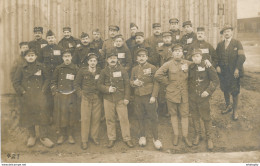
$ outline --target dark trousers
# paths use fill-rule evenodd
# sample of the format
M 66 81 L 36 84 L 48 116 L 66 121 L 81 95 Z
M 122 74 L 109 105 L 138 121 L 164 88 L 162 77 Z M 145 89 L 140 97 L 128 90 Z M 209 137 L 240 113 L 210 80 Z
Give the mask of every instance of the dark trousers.
M 143 96 L 135 96 L 134 102 L 135 106 L 135 113 L 136 113 L 139 125 L 139 135 L 140 137 L 144 137 L 145 135 L 145 121 L 146 115 L 149 120 L 150 120 L 151 126 L 152 134 L 155 140 L 159 139 L 158 138 L 158 116 L 156 110 L 156 103 L 149 103 L 151 95 L 147 95 Z
M 49 128 L 49 126 L 47 125 L 39 125 L 40 138 L 46 138 L 48 134 Z M 36 135 L 35 129 L 35 125 L 31 126 L 27 128 L 30 136 L 35 137 Z

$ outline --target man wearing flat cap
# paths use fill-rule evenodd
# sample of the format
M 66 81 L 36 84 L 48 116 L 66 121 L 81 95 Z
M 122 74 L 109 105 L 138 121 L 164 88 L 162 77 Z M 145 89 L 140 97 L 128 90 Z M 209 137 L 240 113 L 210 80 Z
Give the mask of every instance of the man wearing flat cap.
M 153 49 L 144 38 L 144 33 L 142 32 L 136 32 L 135 38 L 136 42 L 136 44 L 133 48 L 132 53 L 133 51 L 133 56 L 132 58 L 133 62 L 133 66 L 138 65 L 138 64 L 136 60 L 137 60 L 137 55 L 136 51 L 140 48 L 146 48 L 144 49 L 148 50 L 148 58 L 147 62 L 151 63 L 152 65 L 157 66 L 159 65 L 159 58 L 157 54 L 156 55 L 156 51 L 154 47 Z
M 244 73 L 243 65 L 245 61 L 246 58 L 244 52 L 241 42 L 233 38 L 233 27 L 230 25 L 225 25 L 219 33 L 223 35 L 224 39 L 224 40 L 218 43 L 216 50 L 217 54 L 216 58 L 214 58 L 215 62 L 216 69 L 218 73 L 220 81 L 220 87 L 223 92 L 224 92 L 224 96 L 226 104 L 226 109 L 222 111 L 222 114 L 225 114 L 229 112 L 233 111 L 233 120 L 237 120 L 238 118 L 237 110 L 238 104 L 238 99 L 240 91 L 240 78 L 243 77 Z M 233 99 L 233 104 L 230 103 L 230 94 L 232 95 Z
M 161 31 L 161 24 L 159 23 L 153 23 L 152 27 L 153 29 L 153 35 L 146 39 L 146 40 L 151 47 L 155 49 L 162 46 L 163 44 L 162 36 Z
M 80 46 L 80 40 L 76 38 L 71 35 L 71 27 L 64 27 L 63 30 L 63 35 L 64 37 L 59 41 L 58 45 L 64 49 L 64 50 L 69 49 L 72 53 L 73 56 L 75 49 L 75 48 Z
M 214 48 L 211 44 L 206 41 L 205 42 L 206 37 L 205 32 L 205 28 L 203 27 L 197 27 L 197 40 L 192 43 L 189 49 L 187 54 L 187 58 L 188 60 L 192 60 L 192 53 L 194 49 L 200 49 L 202 52 L 202 60 L 209 60 L 212 64 L 212 57 L 216 57 L 216 52 Z
M 187 59 L 187 57 L 186 57 L 191 44 L 196 40 L 197 40 L 197 36 L 196 33 L 193 32 L 193 29 L 191 21 L 185 21 L 184 23 L 183 21 L 183 26 L 182 26 L 184 29 L 185 34 L 183 36 L 181 40 L 181 43 L 183 47 L 184 58 Z
M 127 46 L 131 52 L 132 56 L 133 56 L 132 48 L 134 47 L 136 43 L 135 40 L 135 34 L 138 30 L 138 26 L 134 23 L 130 23 L 130 27 L 131 37 L 128 39 L 126 41 Z
M 46 46 L 48 42 L 44 39 L 42 38 L 43 32 L 43 27 L 34 27 L 33 32 L 34 30 L 34 40 L 30 41 L 29 44 L 29 48 L 31 48 L 35 50 L 37 55 L 39 55 L 40 51 L 40 49 Z
M 172 34 L 172 42 L 173 44 L 177 44 L 177 43 L 179 44 L 182 37 L 182 32 L 179 28 L 179 20 L 176 18 L 171 18 L 169 21 L 170 27 L 170 31 Z

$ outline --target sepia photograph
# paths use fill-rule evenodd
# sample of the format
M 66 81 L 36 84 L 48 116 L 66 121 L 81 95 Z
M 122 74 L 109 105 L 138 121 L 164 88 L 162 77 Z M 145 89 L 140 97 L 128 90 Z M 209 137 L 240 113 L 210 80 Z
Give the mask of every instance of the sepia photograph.
M 1 166 L 58 165 L 78 165 L 83 163 L 147 165 L 153 164 L 188 165 L 227 165 L 260 166 L 260 0 L 0 0 L 0 70 Z

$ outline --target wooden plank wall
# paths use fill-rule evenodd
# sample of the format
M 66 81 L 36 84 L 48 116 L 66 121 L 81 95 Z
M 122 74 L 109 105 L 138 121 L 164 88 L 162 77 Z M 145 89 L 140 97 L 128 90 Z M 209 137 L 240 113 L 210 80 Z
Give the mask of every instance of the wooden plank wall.
M 28 41 L 33 39 L 33 26 L 44 26 L 44 38 L 47 30 L 52 29 L 56 35 L 58 42 L 62 37 L 62 28 L 65 26 L 71 26 L 73 35 L 78 38 L 82 31 L 91 34 L 92 29 L 97 28 L 101 30 L 103 38 L 107 38 L 108 34 L 108 26 L 111 24 L 116 24 L 120 26 L 121 33 L 127 38 L 130 36 L 129 27 L 130 22 L 134 22 L 138 25 L 140 30 L 145 32 L 146 37 L 152 34 L 152 23 L 157 22 L 161 22 L 163 31 L 167 31 L 169 28 L 168 20 L 173 17 L 180 18 L 180 26 L 184 20 L 192 20 L 194 29 L 198 26 L 205 26 L 208 40 L 215 46 L 220 39 L 219 31 L 224 23 L 229 23 L 236 27 L 237 13 L 236 5 L 238 0 L 0 0 L 0 41 L 1 67 L 0 74 L 1 94 L 14 93 L 9 77 L 10 69 L 15 58 L 19 56 L 19 42 L 24 41 Z M 218 15 L 218 4 L 224 4 L 225 15 Z

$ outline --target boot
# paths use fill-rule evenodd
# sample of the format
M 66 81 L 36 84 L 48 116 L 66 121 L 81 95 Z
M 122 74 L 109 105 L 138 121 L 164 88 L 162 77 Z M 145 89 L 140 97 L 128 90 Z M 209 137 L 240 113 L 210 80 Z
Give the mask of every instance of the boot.
M 192 143 L 189 141 L 187 137 L 183 137 L 183 140 L 185 144 L 189 147 L 192 147 Z
M 198 119 L 194 119 L 193 121 L 195 132 L 195 137 L 193 141 L 193 145 L 198 145 L 199 143 L 202 139 L 201 133 L 201 129 L 200 120 Z
M 62 135 L 60 135 L 57 140 L 57 144 L 60 145 L 64 142 L 64 136 Z
M 36 137 L 34 136 L 35 137 L 31 136 L 30 136 L 27 142 L 27 146 L 29 147 L 33 147 L 35 145 L 36 141 Z
M 212 124 L 211 120 L 207 121 L 204 120 L 205 131 L 207 139 L 207 146 L 208 150 L 212 150 L 213 148 L 213 142 L 211 138 L 212 136 L 211 137 Z
M 178 142 L 179 136 L 178 135 L 174 135 L 172 140 L 172 144 L 175 146 L 178 146 Z
M 230 96 L 229 92 L 224 92 L 224 96 L 226 104 L 226 109 L 221 112 L 223 114 L 225 114 L 232 111 L 232 105 L 230 103 Z
M 238 120 L 237 108 L 238 104 L 238 97 L 240 96 L 237 95 L 235 96 L 233 96 L 233 120 L 236 120 L 234 121 Z
M 214 146 L 212 141 L 213 140 L 209 139 L 207 141 L 207 146 L 208 150 L 212 150 Z

